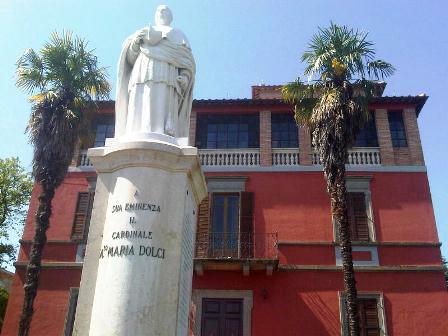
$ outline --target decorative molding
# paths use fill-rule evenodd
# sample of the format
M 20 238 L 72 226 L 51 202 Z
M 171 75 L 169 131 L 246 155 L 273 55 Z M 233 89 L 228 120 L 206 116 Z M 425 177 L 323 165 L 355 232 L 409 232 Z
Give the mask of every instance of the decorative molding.
M 41 267 L 41 268 L 46 269 L 52 269 L 71 268 L 77 268 L 82 269 L 84 263 L 80 262 L 42 262 Z M 17 268 L 24 268 L 28 266 L 28 262 L 26 262 L 20 261 L 22 262 L 17 262 L 13 265 Z
M 370 183 L 373 178 L 373 176 L 346 176 L 346 187 L 348 192 L 370 192 Z
M 219 166 L 209 167 L 202 167 L 204 172 L 314 172 L 322 172 L 322 166 L 318 165 L 309 166 L 305 165 L 299 165 L 297 166 L 246 166 L 248 167 L 241 166 L 237 167 L 227 166 L 217 167 Z M 394 173 L 413 172 L 427 172 L 426 166 L 363 166 L 346 166 L 346 171 L 359 172 L 390 172 Z
M 380 242 L 357 242 L 351 245 L 356 246 L 377 246 L 381 247 L 385 246 L 385 247 L 389 246 L 408 247 L 439 247 L 443 244 L 440 242 Z M 285 245 L 308 246 L 339 246 L 339 243 L 335 242 L 318 242 L 320 241 L 313 242 L 297 241 L 293 241 L 279 240 L 277 245 Z
M 69 167 L 67 171 L 70 173 L 81 173 L 90 172 L 94 172 L 96 171 L 94 167 L 92 166 L 80 166 L 76 167 L 73 166 Z
M 279 240 L 278 243 L 278 245 L 284 245 L 303 246 L 325 246 L 332 247 L 338 245 L 336 242 L 332 242 L 314 241 L 309 241 L 311 242 L 303 241 L 293 241 Z
M 442 266 L 354 266 L 355 271 L 360 272 L 395 272 L 399 271 L 404 272 L 443 272 L 444 270 Z M 279 265 L 278 268 L 279 271 L 342 271 L 342 266 L 315 265 L 298 265 L 291 264 L 287 265 Z
M 296 166 L 262 166 L 234 167 L 230 166 L 214 167 L 202 167 L 204 172 L 299 172 L 322 171 L 322 166 L 318 165 L 298 165 Z M 346 166 L 346 171 L 361 172 L 395 172 L 399 173 L 404 172 L 427 172 L 427 167 L 422 165 L 410 166 L 369 166 Z M 92 166 L 84 166 L 82 167 L 69 167 L 68 172 L 73 173 L 95 172 L 95 168 Z
M 71 240 L 49 240 L 45 243 L 48 245 L 49 244 L 61 244 L 72 245 L 76 245 L 84 242 L 82 241 L 75 240 L 77 241 Z M 32 240 L 28 240 L 20 239 L 19 242 L 21 244 L 32 244 L 33 241 Z
M 376 246 L 353 246 L 352 249 L 353 252 L 370 252 L 370 260 L 353 260 L 353 265 L 356 266 L 379 266 L 378 249 Z M 339 246 L 335 246 L 335 250 L 336 264 L 338 266 L 342 266 L 342 258 L 341 249 Z
M 76 253 L 76 257 L 75 261 L 77 262 L 81 262 L 81 264 L 84 260 L 86 248 L 86 243 L 82 243 L 84 244 L 78 244 Z
M 195 335 L 201 336 L 202 308 L 202 302 L 204 298 L 238 299 L 243 299 L 243 332 L 242 336 L 251 336 L 251 319 L 253 304 L 253 290 L 223 290 L 201 289 L 194 289 L 192 293 L 192 300 L 196 307 L 195 326 L 194 325 Z
M 212 180 L 218 180 L 222 181 L 227 180 L 234 180 L 245 181 L 249 179 L 249 176 L 240 175 L 242 176 L 231 175 L 233 176 L 206 176 L 205 178 L 207 181 Z
M 248 177 L 244 176 L 212 176 L 210 177 L 206 177 L 207 186 L 208 192 L 241 192 L 245 191 L 245 185 Z
M 90 176 L 86 177 L 87 180 L 89 184 L 89 191 L 90 193 L 94 193 L 96 188 L 97 177 L 96 175 L 94 176 Z

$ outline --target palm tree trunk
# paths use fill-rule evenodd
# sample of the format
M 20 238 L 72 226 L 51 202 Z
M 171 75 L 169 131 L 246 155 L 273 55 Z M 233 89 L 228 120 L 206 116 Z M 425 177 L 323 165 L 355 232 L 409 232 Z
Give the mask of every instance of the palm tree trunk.
M 344 282 L 346 306 L 347 308 L 348 326 L 349 336 L 359 336 L 359 324 L 357 304 L 357 294 L 356 283 L 353 265 L 352 254 L 352 248 L 350 234 L 350 227 L 348 222 L 346 198 L 345 169 L 345 158 L 340 167 L 335 173 L 334 180 L 334 184 L 330 194 L 332 202 L 332 207 L 333 215 L 338 226 L 341 252 Z
M 27 267 L 24 288 L 25 293 L 24 298 L 23 308 L 19 324 L 19 329 L 18 336 L 28 336 L 33 313 L 33 305 L 37 292 L 41 262 L 42 253 L 47 240 L 46 233 L 49 226 L 49 220 L 51 215 L 52 209 L 51 203 L 55 193 L 55 188 L 49 185 L 43 184 L 41 193 L 39 196 L 39 205 L 36 214 L 35 234 L 31 248 L 28 266 Z

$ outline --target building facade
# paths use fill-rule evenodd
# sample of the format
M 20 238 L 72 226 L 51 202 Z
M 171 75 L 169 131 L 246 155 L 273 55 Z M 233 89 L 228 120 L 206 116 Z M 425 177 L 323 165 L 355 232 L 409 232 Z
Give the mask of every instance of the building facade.
M 319 156 L 313 149 L 308 130 L 295 125 L 291 108 L 280 100 L 278 86 L 253 86 L 251 99 L 195 100 L 191 117 L 190 142 L 199 148 L 199 158 L 207 179 L 208 197 L 199 205 L 190 325 L 191 334 L 196 336 L 229 335 L 241 336 L 294 335 L 344 335 L 346 330 L 340 250 Z M 427 96 L 392 97 L 378 96 L 370 104 L 372 118 L 358 136 L 347 160 L 347 194 L 357 284 L 362 335 L 448 335 L 448 296 L 441 264 L 440 243 L 438 238 L 417 121 Z M 71 335 L 91 211 L 94 206 L 95 172 L 86 155 L 86 148 L 104 145 L 105 139 L 114 135 L 114 102 L 104 102 L 95 120 L 93 136 L 81 144 L 64 182 L 57 190 L 47 245 L 44 252 L 40 283 L 30 335 Z M 34 187 L 2 335 L 15 335 L 22 305 L 24 274 L 33 233 L 33 225 L 39 187 Z

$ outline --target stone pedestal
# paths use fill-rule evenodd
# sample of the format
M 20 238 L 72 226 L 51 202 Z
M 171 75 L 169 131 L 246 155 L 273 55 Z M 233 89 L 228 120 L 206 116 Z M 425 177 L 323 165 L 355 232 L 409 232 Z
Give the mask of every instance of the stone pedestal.
M 186 336 L 188 331 L 188 317 L 190 302 L 197 206 L 206 194 L 205 181 L 198 162 L 196 148 L 156 140 L 136 141 L 109 142 L 110 146 L 90 149 L 89 157 L 98 173 L 96 192 L 91 221 L 74 330 L 74 335 L 107 336 L 143 335 Z

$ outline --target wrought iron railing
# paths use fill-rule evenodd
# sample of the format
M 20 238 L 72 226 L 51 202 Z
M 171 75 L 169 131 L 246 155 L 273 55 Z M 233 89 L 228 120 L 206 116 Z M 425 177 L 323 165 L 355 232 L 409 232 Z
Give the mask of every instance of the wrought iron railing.
M 278 237 L 277 233 L 207 233 L 205 234 L 198 234 L 196 240 L 196 253 L 195 257 L 199 259 L 257 259 L 274 260 L 278 259 Z

